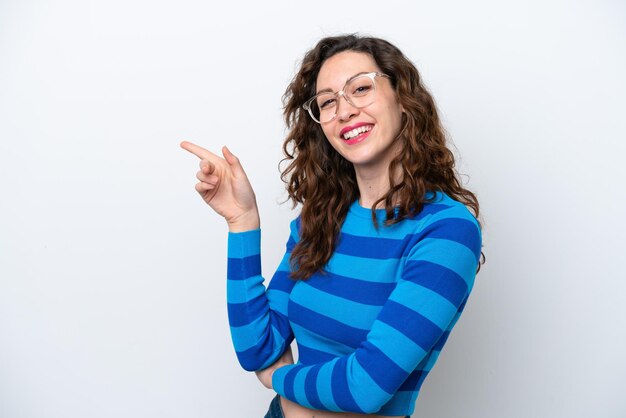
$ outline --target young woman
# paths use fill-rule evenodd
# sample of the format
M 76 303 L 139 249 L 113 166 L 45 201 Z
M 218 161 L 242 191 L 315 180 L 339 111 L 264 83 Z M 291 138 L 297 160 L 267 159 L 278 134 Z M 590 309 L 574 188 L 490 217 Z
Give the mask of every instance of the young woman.
M 254 192 L 238 159 L 224 146 L 223 158 L 187 141 L 180 146 L 201 158 L 196 189 L 210 207 L 225 218 L 229 226 L 227 299 L 232 336 L 239 361 L 246 370 L 254 370 L 263 384 L 278 393 L 265 417 L 394 417 L 411 415 L 420 388 L 466 304 L 481 260 L 481 238 L 478 199 L 460 183 L 431 95 L 426 90 L 414 65 L 395 46 L 382 39 L 352 35 L 324 38 L 305 55 L 300 69 L 284 95 L 284 113 L 289 132 L 283 147 L 289 164 L 281 174 L 294 205 L 301 204 L 301 214 L 292 222 L 286 255 L 266 290 L 260 272 L 260 223 Z M 294 365 L 289 347 L 294 338 L 298 345 L 299 360 Z

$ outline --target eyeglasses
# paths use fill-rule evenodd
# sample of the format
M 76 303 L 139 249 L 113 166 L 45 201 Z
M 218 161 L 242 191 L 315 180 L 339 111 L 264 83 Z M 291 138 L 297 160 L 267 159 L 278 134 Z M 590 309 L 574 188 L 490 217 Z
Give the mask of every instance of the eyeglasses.
M 376 87 L 375 77 L 378 76 L 390 78 L 388 75 L 376 72 L 371 72 L 364 74 L 360 74 L 348 80 L 342 90 L 335 92 L 321 92 L 305 102 L 303 107 L 317 123 L 321 124 L 330 122 L 336 118 L 339 96 L 343 96 L 348 103 L 357 108 L 363 108 L 373 103 L 375 99 Z

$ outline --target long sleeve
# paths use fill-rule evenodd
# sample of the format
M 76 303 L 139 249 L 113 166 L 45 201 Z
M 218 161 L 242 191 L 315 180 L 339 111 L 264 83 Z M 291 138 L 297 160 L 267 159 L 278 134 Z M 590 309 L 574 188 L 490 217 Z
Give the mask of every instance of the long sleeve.
M 260 243 L 261 235 L 259 230 L 238 233 L 229 233 L 228 244 L 227 293 L 228 316 L 233 344 L 239 361 L 243 368 L 250 371 L 259 370 L 269 366 L 279 358 L 294 338 L 287 316 L 287 308 L 289 296 L 295 281 L 289 278 L 289 257 L 295 242 L 295 232 L 291 235 L 287 243 L 286 252 L 266 291 L 261 274 Z M 292 232 L 296 228 L 292 225 Z
M 363 413 L 376 413 L 413 378 L 423 379 L 421 370 L 427 372 L 437 358 L 438 350 L 444 343 L 462 311 L 473 285 L 481 249 L 481 234 L 475 219 L 432 216 L 421 229 L 407 238 L 410 242 L 403 261 L 402 273 L 375 320 L 365 339 L 354 352 L 315 364 L 299 364 L 281 367 L 273 374 L 273 387 L 277 393 L 297 403 L 314 409 Z M 414 399 L 407 402 L 414 405 Z

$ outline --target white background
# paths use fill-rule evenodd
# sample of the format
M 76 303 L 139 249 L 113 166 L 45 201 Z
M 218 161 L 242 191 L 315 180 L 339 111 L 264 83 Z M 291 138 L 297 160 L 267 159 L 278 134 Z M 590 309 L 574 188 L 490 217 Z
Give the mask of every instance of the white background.
M 396 44 L 415 62 L 436 99 L 468 185 L 480 197 L 487 261 L 464 313 L 419 397 L 413 417 L 550 417 L 625 417 L 626 351 L 624 245 L 626 106 L 626 5 L 621 1 L 495 1 L 223 2 L 160 1 L 0 0 L 0 418 L 151 417 L 262 417 L 273 394 L 237 365 L 227 326 L 225 296 L 226 226 L 194 192 L 197 159 L 177 146 L 185 138 L 217 151 L 226 143 L 240 157 L 257 192 L 262 219 L 265 276 L 269 278 L 283 253 L 291 212 L 277 170 L 285 130 L 281 117 L 281 96 L 304 54 L 321 36 L 357 32 L 383 37 Z

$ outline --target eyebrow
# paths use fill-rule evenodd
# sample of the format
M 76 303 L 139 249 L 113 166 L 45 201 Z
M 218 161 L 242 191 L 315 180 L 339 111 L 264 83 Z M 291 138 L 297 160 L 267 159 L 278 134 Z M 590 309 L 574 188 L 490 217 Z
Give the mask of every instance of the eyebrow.
M 373 71 L 362 71 L 350 77 L 345 81 L 344 86 L 353 79 L 361 75 L 368 74 Z M 326 92 L 333 92 L 333 90 L 329 88 L 325 88 L 327 89 L 320 90 L 315 93 L 318 94 Z

